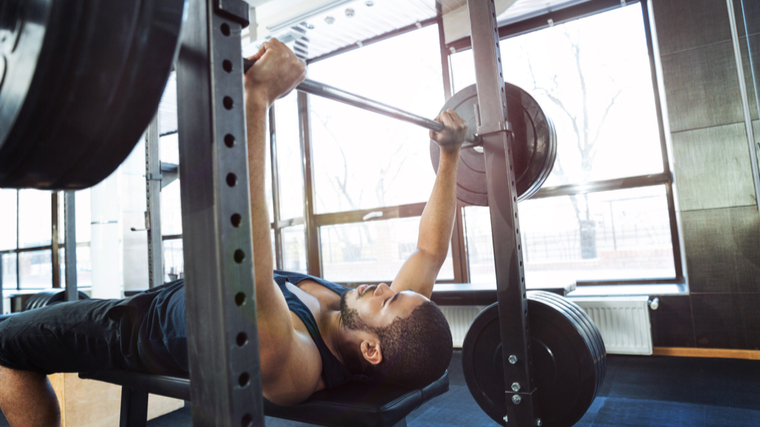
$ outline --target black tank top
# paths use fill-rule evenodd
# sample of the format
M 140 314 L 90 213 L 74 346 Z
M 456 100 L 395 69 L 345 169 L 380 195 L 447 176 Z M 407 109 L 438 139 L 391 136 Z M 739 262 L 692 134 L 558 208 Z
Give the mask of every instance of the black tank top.
M 128 353 L 137 352 L 148 371 L 170 375 L 184 376 L 189 371 L 185 314 L 184 280 L 180 280 L 147 291 L 125 301 L 129 306 L 140 307 L 142 321 L 138 323 L 139 333 L 132 334 L 133 344 Z M 287 289 L 286 281 L 295 285 L 309 278 L 339 295 L 343 295 L 349 288 L 315 277 L 293 272 L 274 271 L 274 279 L 285 297 L 289 310 L 297 315 L 305 325 L 320 354 L 322 362 L 322 372 L 327 389 L 352 381 L 361 381 L 367 378 L 362 375 L 353 375 L 331 352 L 324 342 L 319 331 L 316 320 L 306 305 L 294 294 Z M 134 340 L 135 335 L 139 336 Z
M 322 371 L 326 384 L 326 388 L 331 388 L 352 381 L 361 381 L 367 377 L 360 375 L 353 375 L 345 367 L 332 353 L 323 341 L 315 318 L 307 306 L 294 294 L 287 288 L 286 281 L 296 285 L 306 279 L 312 280 L 341 296 L 351 289 L 316 277 L 298 273 L 274 270 L 274 279 L 285 297 L 289 310 L 295 314 L 304 323 L 319 351 L 322 362 Z

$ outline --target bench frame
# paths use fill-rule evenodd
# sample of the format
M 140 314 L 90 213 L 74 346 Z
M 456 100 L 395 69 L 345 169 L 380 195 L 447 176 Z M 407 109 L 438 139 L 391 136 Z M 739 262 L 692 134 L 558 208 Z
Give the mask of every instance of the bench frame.
M 406 416 L 426 402 L 448 391 L 448 372 L 424 389 L 410 390 L 387 386 L 374 386 L 366 384 L 351 383 L 329 390 L 320 391 L 301 404 L 289 407 L 283 407 L 264 401 L 264 413 L 269 416 L 331 427 L 406 427 Z M 185 378 L 121 371 L 100 371 L 79 374 L 80 378 L 102 381 L 122 386 L 120 427 L 143 427 L 147 426 L 148 395 L 153 394 L 191 401 L 190 380 Z

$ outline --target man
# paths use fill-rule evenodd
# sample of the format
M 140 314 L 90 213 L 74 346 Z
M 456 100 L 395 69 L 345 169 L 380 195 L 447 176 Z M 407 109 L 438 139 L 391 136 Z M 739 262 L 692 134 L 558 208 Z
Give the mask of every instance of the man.
M 460 148 L 468 125 L 451 110 L 436 118 L 446 126 L 440 133 L 431 132 L 431 137 L 442 146 L 440 163 L 434 189 L 421 218 L 417 250 L 409 257 L 390 286 L 383 284 L 349 289 L 318 278 L 273 270 L 269 223 L 265 192 L 265 114 L 275 100 L 291 91 L 305 76 L 305 65 L 282 43 L 272 38 L 251 59 L 256 61 L 245 77 L 252 229 L 261 373 L 264 396 L 274 404 L 289 405 L 300 403 L 317 391 L 354 380 L 387 382 L 407 387 L 421 387 L 437 379 L 449 365 L 452 352 L 451 332 L 441 311 L 429 300 L 437 274 L 445 259 L 454 221 L 456 173 Z M 13 427 L 60 425 L 59 406 L 45 375 L 54 372 L 76 372 L 104 369 L 123 369 L 184 376 L 188 371 L 183 282 L 177 281 L 124 300 L 84 300 L 26 312 L 0 323 L 0 408 Z

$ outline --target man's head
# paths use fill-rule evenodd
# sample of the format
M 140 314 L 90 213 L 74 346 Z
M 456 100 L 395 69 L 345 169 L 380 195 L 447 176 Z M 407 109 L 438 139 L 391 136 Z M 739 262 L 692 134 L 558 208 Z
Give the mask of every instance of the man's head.
M 427 298 L 412 291 L 407 291 L 396 293 L 385 284 L 369 286 L 364 285 L 343 295 L 341 299 L 341 316 L 344 327 L 354 331 L 366 332 L 370 337 L 361 341 L 359 350 L 362 358 L 367 361 L 365 373 L 374 380 L 410 388 L 420 388 L 438 379 L 448 367 L 452 354 L 452 339 L 449 326 L 441 310 Z

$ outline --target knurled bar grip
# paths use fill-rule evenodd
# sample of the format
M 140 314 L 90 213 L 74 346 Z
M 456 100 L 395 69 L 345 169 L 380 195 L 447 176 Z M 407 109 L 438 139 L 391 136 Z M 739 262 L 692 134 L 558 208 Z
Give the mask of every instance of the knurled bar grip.
M 327 85 L 308 79 L 306 79 L 295 88 L 299 91 L 337 101 L 363 109 L 384 115 L 393 118 L 411 123 L 433 131 L 439 132 L 444 130 L 444 125 L 436 121 L 425 118 L 376 101 Z M 480 141 L 479 137 L 468 134 L 466 138 L 466 142 L 462 147 L 480 145 Z M 244 73 L 253 66 L 254 61 L 244 58 Z

